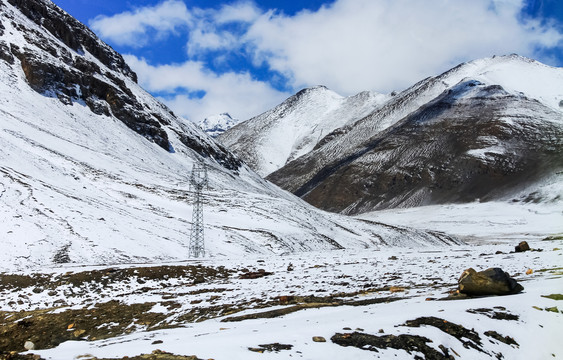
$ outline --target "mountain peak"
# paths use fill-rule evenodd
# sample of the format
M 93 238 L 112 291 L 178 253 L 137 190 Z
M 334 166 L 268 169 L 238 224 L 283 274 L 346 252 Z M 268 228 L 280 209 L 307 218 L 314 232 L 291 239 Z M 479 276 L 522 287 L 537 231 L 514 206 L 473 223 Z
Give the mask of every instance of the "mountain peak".
M 198 126 L 209 135 L 212 137 L 217 137 L 237 124 L 240 120 L 233 119 L 229 113 L 225 112 L 218 115 L 213 115 L 206 118 L 199 123 Z
M 282 167 L 289 162 L 314 149 L 320 141 L 334 130 L 362 117 L 368 114 L 384 102 L 387 97 L 383 95 L 371 92 L 363 92 L 353 96 L 347 97 L 342 96 L 324 86 L 320 85 L 301 90 L 270 110 L 242 123 L 219 136 L 220 141 L 245 160 L 255 171 L 264 176 Z

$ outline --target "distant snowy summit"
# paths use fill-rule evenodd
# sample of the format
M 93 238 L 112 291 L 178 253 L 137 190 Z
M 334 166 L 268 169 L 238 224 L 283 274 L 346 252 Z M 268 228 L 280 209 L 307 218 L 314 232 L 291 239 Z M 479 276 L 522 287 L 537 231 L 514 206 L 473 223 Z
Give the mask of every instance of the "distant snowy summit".
M 233 119 L 229 113 L 221 113 L 221 114 L 208 117 L 203 120 L 199 122 L 198 126 L 209 135 L 214 138 L 218 136 L 233 127 L 241 121 Z
M 324 138 L 336 129 L 344 127 L 371 113 L 388 100 L 391 96 L 369 91 L 365 91 L 352 96 L 344 97 L 324 86 L 320 85 L 301 90 L 274 108 L 241 123 L 235 128 L 231 129 L 218 137 L 219 141 L 232 151 L 236 153 L 260 175 L 265 176 L 281 168 L 290 162 L 314 150 Z

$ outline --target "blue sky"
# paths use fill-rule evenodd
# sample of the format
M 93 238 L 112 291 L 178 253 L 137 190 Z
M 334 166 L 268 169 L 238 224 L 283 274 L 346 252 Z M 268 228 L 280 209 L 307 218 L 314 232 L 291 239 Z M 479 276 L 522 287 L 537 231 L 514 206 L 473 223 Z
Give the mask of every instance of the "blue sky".
M 462 62 L 489 56 L 516 53 L 535 59 L 552 66 L 563 66 L 563 1 L 559 0 L 345 0 L 263 1 L 175 0 L 53 0 L 56 4 L 90 27 L 106 42 L 122 54 L 137 73 L 142 86 L 167 104 L 177 113 L 196 122 L 210 115 L 228 112 L 235 118 L 244 120 L 267 110 L 302 88 L 322 84 L 342 95 L 351 95 L 366 89 L 384 93 L 403 89 L 426 77 L 436 75 Z

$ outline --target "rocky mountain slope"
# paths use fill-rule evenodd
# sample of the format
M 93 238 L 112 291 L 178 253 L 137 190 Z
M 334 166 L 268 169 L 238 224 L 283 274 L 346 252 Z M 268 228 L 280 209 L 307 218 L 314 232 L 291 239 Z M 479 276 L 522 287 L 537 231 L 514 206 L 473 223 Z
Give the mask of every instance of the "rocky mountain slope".
M 333 131 L 370 113 L 388 98 L 384 95 L 371 92 L 364 92 L 348 97 L 343 97 L 323 86 L 318 86 L 311 88 L 305 89 L 292 96 L 273 109 L 241 123 L 218 137 L 219 141 L 243 159 L 252 168 L 261 175 L 265 176 L 277 170 L 293 160 L 309 152 L 315 148 L 320 140 Z
M 229 113 L 222 113 L 222 114 L 211 116 L 206 118 L 200 122 L 198 124 L 201 129 L 209 135 L 214 138 L 218 136 L 231 128 L 241 121 L 233 119 Z
M 44 267 L 63 263 L 98 264 L 171 261 L 187 258 L 191 225 L 193 197 L 188 182 L 193 163 L 205 163 L 209 173 L 209 188 L 204 195 L 204 214 L 207 254 L 212 257 L 253 253 L 286 253 L 326 249 L 379 247 L 386 245 L 421 245 L 454 241 L 445 235 L 336 216 L 319 211 L 292 195 L 264 181 L 195 125 L 181 119 L 137 85 L 135 75 L 116 52 L 97 38 L 91 31 L 47 0 L 0 0 L 0 230 L 2 247 L 0 268 L 10 270 L 33 267 Z
M 439 76 L 426 79 L 395 96 L 367 116 L 326 136 L 313 150 L 269 175 L 268 179 L 322 209 L 349 214 L 356 214 L 378 209 L 481 200 L 506 199 L 533 201 L 546 201 L 562 198 L 561 186 L 555 186 L 556 193 L 536 194 L 541 182 L 561 184 L 561 172 L 563 168 L 563 97 L 563 69 L 550 67 L 529 59 L 512 55 L 479 60 L 461 65 Z

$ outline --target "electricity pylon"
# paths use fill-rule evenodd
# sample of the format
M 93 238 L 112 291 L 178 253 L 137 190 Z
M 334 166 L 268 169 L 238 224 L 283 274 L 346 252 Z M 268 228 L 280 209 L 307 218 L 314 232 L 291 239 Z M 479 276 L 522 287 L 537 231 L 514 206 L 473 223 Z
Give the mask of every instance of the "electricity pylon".
M 196 258 L 205 256 L 204 234 L 203 219 L 203 211 L 202 192 L 204 188 L 207 189 L 208 185 L 208 175 L 206 166 L 202 163 L 200 164 L 194 163 L 190 179 L 190 186 L 194 193 L 194 201 L 192 217 L 192 225 L 190 237 L 189 252 L 189 257 L 193 257 Z

